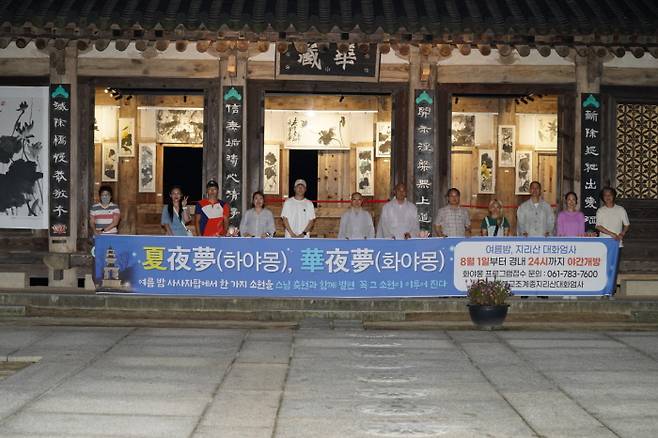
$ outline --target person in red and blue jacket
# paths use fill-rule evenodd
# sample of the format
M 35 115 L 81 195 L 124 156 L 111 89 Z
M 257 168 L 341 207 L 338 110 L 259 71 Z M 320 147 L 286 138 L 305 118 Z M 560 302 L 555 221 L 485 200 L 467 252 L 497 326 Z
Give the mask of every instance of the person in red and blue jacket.
M 218 199 L 219 189 L 218 183 L 214 180 L 210 180 L 207 184 L 207 198 L 199 201 L 196 206 L 195 213 L 195 222 L 196 234 L 199 236 L 206 236 L 210 237 L 217 236 L 225 236 L 228 229 L 229 223 L 230 208 L 227 202 Z

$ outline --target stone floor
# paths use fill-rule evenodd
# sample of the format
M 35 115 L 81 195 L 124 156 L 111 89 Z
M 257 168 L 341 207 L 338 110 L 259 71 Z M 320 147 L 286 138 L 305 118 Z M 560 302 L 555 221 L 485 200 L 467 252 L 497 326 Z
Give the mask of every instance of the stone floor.
M 300 437 L 658 437 L 658 332 L 399 331 L 364 331 L 358 324 L 349 322 L 331 326 L 321 321 L 308 321 L 298 330 L 257 329 L 253 330 L 161 328 L 0 327 L 0 360 L 38 362 L 0 381 L 0 437 L 205 437 L 239 438 Z

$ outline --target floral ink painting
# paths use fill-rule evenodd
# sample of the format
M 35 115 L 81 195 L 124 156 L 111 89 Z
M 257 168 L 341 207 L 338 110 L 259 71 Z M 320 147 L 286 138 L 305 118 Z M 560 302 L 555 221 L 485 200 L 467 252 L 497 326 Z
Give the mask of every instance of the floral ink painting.
M 532 151 L 516 151 L 516 172 L 515 195 L 526 195 L 530 194 L 530 183 L 532 182 L 533 174 L 533 170 L 532 163 L 533 155 Z
M 357 157 L 356 164 L 356 191 L 360 192 L 363 196 L 374 196 L 374 182 L 373 178 L 374 172 L 374 168 L 373 151 L 371 146 L 366 146 L 364 147 L 356 147 L 356 153 Z
M 516 127 L 513 125 L 500 125 L 498 132 L 498 144 L 499 166 L 502 167 L 515 167 L 516 137 Z
M 155 183 L 156 169 L 155 165 L 156 161 L 156 147 L 155 143 L 139 143 L 139 192 L 152 193 L 156 191 Z
M 118 182 L 118 159 L 117 144 L 109 142 L 102 144 L 102 175 L 101 182 Z
M 391 157 L 392 141 L 392 137 L 391 122 L 377 122 L 376 125 L 377 130 L 376 133 L 376 158 Z
M 118 133 L 119 145 L 119 157 L 135 157 L 135 131 L 134 133 L 135 121 L 133 118 L 119 118 L 119 129 Z
M 278 144 L 266 144 L 264 147 L 264 185 L 263 189 L 264 194 L 278 195 L 280 192 L 279 184 L 280 174 L 280 150 Z
M 495 162 L 496 150 L 479 150 L 479 160 L 478 183 L 478 194 L 495 194 L 495 187 L 496 171 Z
M 558 128 L 557 115 L 543 114 L 536 116 L 536 148 L 546 150 L 556 150 L 557 146 Z
M 451 134 L 452 144 L 453 147 L 473 147 L 475 144 L 475 114 L 467 114 L 453 113 L 452 118 Z
M 343 150 L 349 149 L 350 145 L 349 128 L 350 130 L 350 114 L 330 111 L 307 111 L 305 112 L 290 112 L 286 121 L 286 138 L 285 147 L 291 149 Z
M 204 123 L 203 118 L 203 110 L 199 109 L 184 109 L 180 110 L 172 109 L 163 109 L 157 111 L 156 122 L 156 142 L 161 143 L 192 144 L 202 144 Z
M 4 195 L 0 200 L 0 228 L 19 228 L 42 229 L 48 228 L 48 200 L 49 196 L 48 175 L 49 152 L 48 141 L 48 87 L 0 87 L 0 186 L 4 191 Z

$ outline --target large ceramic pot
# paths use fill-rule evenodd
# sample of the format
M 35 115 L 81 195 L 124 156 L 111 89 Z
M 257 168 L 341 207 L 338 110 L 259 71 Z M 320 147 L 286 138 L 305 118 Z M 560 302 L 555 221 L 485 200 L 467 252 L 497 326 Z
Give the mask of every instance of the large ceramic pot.
M 498 305 L 492 306 L 468 304 L 471 319 L 478 327 L 488 329 L 493 329 L 494 327 L 498 327 L 502 325 L 508 312 L 509 304 Z

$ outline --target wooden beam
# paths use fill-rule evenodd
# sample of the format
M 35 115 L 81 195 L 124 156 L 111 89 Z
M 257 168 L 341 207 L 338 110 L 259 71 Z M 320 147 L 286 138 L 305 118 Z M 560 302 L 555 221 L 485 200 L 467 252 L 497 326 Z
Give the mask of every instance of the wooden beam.
M 604 67 L 601 82 L 604 85 L 646 86 L 658 86 L 658 69 L 643 68 Z
M 5 76 L 19 77 L 24 76 L 48 76 L 50 62 L 48 58 L 0 58 L 0 77 Z
M 219 76 L 219 62 L 214 60 L 191 60 L 187 61 L 159 59 L 122 59 L 100 58 L 79 58 L 78 70 L 79 76 L 131 77 L 161 77 L 184 78 L 215 78 Z
M 469 66 L 439 65 L 438 70 L 438 83 L 548 83 L 552 84 L 571 83 L 575 82 L 575 67 L 571 66 L 526 66 L 522 65 L 504 66 Z
M 381 64 L 379 74 L 380 72 L 379 82 L 407 82 L 409 79 L 409 64 Z M 251 80 L 275 80 L 275 63 L 270 61 L 250 61 L 248 64 L 248 78 Z M 297 79 L 289 79 L 293 81 Z

